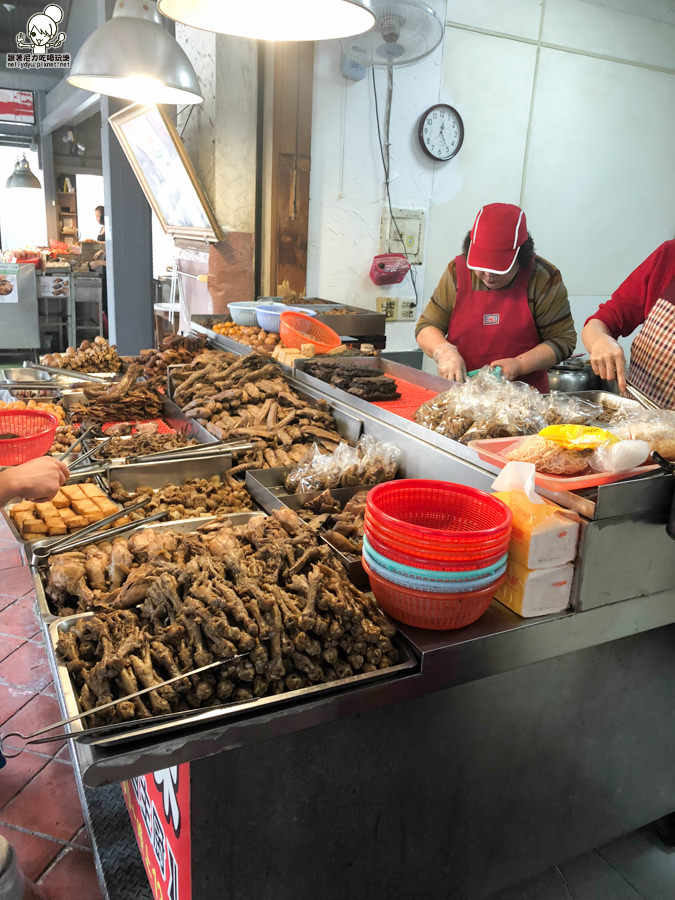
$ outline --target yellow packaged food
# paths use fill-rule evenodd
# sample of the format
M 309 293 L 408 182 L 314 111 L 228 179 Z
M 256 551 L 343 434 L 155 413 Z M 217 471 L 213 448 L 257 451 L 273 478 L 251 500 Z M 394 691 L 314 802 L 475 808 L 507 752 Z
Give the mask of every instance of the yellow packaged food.
M 510 558 L 507 565 L 506 576 L 495 595 L 500 602 L 521 616 L 530 617 L 562 612 L 568 607 L 574 570 L 574 566 L 570 563 L 546 569 L 530 569 Z
M 540 437 L 553 441 L 565 449 L 574 450 L 594 450 L 606 444 L 616 442 L 617 438 L 612 434 L 604 429 L 594 426 L 572 425 L 551 425 L 537 432 Z
M 547 502 L 532 502 L 521 489 L 494 493 L 513 511 L 513 523 L 508 557 L 532 569 L 556 567 L 575 559 L 580 521 L 578 515 Z

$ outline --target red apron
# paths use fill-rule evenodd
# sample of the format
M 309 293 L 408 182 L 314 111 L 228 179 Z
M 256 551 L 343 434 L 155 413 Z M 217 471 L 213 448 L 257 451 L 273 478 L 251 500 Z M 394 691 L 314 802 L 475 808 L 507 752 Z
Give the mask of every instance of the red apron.
M 455 258 L 457 278 L 457 294 L 450 320 L 447 340 L 455 345 L 463 358 L 468 371 L 481 368 L 494 360 L 505 358 L 514 358 L 540 344 L 541 340 L 528 304 L 527 287 L 531 271 L 521 267 L 509 286 L 498 290 L 472 290 L 471 275 L 463 255 Z M 539 370 L 519 379 L 533 386 L 542 393 L 549 392 L 547 371 Z
M 665 289 L 650 311 L 639 334 L 632 343 L 630 357 L 629 380 L 661 407 L 668 409 L 675 409 L 675 277 Z

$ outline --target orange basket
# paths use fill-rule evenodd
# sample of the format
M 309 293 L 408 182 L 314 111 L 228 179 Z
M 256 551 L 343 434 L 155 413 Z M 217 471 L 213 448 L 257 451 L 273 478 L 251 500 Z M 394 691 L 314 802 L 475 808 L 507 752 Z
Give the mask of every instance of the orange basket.
M 311 343 L 319 354 L 326 353 L 340 346 L 341 338 L 334 330 L 312 317 L 305 314 L 286 310 L 280 314 L 280 340 L 286 347 L 300 349 L 303 344 Z
M 0 410 L 0 465 L 7 466 L 17 465 L 45 454 L 51 448 L 59 421 L 55 415 L 36 410 L 13 409 L 9 410 Z M 3 438 L 6 434 L 16 435 L 15 437 Z

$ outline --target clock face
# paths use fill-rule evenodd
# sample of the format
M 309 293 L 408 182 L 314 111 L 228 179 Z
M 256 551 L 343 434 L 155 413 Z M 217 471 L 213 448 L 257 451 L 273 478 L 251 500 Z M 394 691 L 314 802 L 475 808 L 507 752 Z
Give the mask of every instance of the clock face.
M 446 161 L 455 156 L 461 147 L 464 135 L 463 123 L 459 113 L 452 107 L 446 104 L 436 104 L 426 111 L 421 117 L 418 128 L 418 137 L 423 151 L 434 160 Z

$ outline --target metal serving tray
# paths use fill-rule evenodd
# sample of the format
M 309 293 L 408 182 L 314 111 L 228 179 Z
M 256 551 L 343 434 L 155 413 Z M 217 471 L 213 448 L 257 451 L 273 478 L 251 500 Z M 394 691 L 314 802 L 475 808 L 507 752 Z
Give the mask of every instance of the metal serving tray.
M 141 528 L 148 528 L 159 531 L 172 530 L 181 533 L 195 532 L 201 527 L 219 519 L 226 519 L 235 525 L 244 524 L 256 515 L 267 515 L 259 510 L 249 510 L 244 512 L 197 518 L 191 518 L 180 520 L 166 521 L 144 525 L 142 520 L 137 521 L 125 534 L 125 538 Z M 38 612 L 43 622 L 62 621 L 70 617 L 59 616 L 50 609 L 45 590 L 46 577 L 48 562 L 38 565 L 31 565 L 31 572 L 35 588 Z M 94 544 L 106 539 L 105 533 L 92 539 L 89 543 Z M 79 617 L 87 613 L 79 613 L 74 617 Z
M 314 685 L 296 690 L 250 700 L 194 710 L 177 719 L 153 723 L 153 718 L 138 720 L 138 728 L 131 727 L 116 733 L 111 729 L 110 737 L 100 733 L 90 739 L 84 733 L 81 738 L 89 745 L 105 749 L 139 741 L 151 742 L 155 739 L 164 738 L 183 730 L 209 726 L 247 715 L 264 715 L 280 706 L 301 702 L 372 682 L 412 673 L 419 665 L 413 650 L 399 631 L 391 640 L 399 652 L 400 662 L 388 668 L 354 675 L 328 683 Z M 53 670 L 67 718 L 81 713 L 74 686 L 67 668 L 57 657 L 56 650 L 60 632 L 68 629 L 83 616 L 79 615 L 52 621 L 48 627 L 48 637 L 53 648 Z M 66 726 L 72 733 L 83 732 L 84 727 L 81 719 Z
M 139 486 L 146 485 L 157 490 L 172 484 L 181 484 L 192 478 L 209 478 L 221 474 L 232 466 L 232 455 L 224 451 L 222 455 L 206 458 L 158 461 L 154 462 L 113 464 L 107 467 L 105 478 L 108 485 L 113 481 L 118 481 L 127 492 L 135 491 Z
M 568 396 L 576 397 L 583 400 L 617 411 L 638 411 L 645 408 L 636 401 L 608 391 L 598 390 L 589 390 L 591 391 L 568 392 Z
M 27 367 L 21 368 L 6 368 L 0 369 L 0 380 L 6 382 L 26 382 L 30 383 L 41 382 L 52 382 L 57 381 L 50 374 L 41 370 Z M 42 385 L 47 387 L 50 385 Z
M 246 485 L 256 501 L 269 513 L 276 509 L 286 507 L 296 511 L 300 510 L 307 501 L 315 498 L 325 491 L 319 490 L 309 492 L 291 493 L 286 491 L 283 481 L 286 473 L 290 471 L 291 467 L 263 470 L 250 470 L 246 472 Z M 338 548 L 319 530 L 318 535 L 340 561 L 355 586 L 369 589 L 369 579 L 363 568 L 360 554 L 347 554 Z M 374 485 L 357 485 L 348 487 L 329 489 L 332 496 L 339 501 L 342 507 L 356 494 Z

